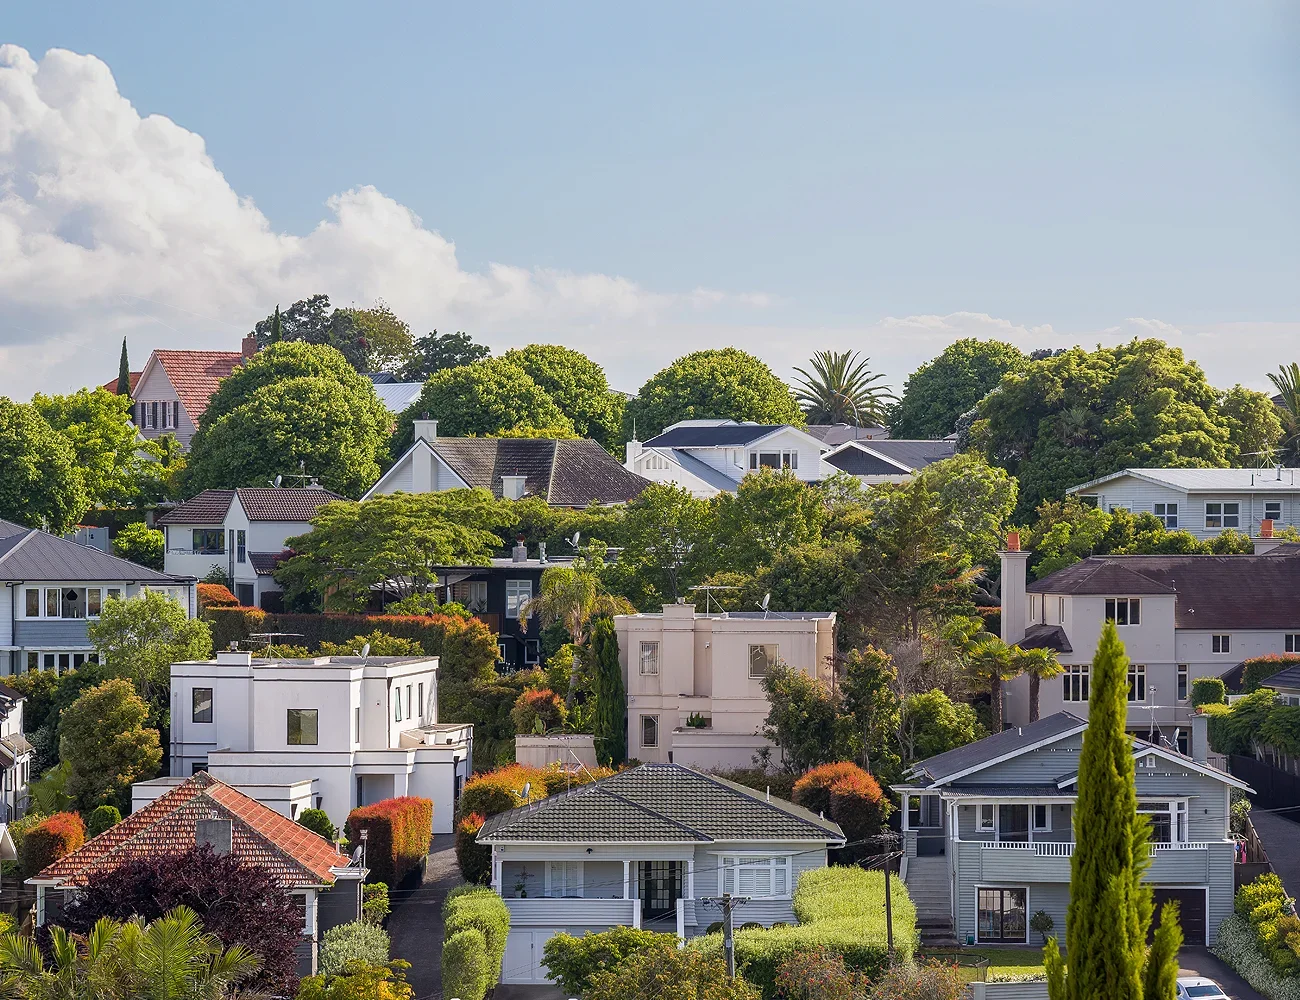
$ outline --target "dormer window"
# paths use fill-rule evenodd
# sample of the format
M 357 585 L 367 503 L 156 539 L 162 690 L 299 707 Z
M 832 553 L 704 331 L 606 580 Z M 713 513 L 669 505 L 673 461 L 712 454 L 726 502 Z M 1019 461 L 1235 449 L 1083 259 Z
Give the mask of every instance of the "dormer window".
M 750 452 L 750 471 L 756 471 L 761 468 L 769 468 L 777 470 L 784 469 L 798 470 L 798 451 L 785 451 L 781 452 Z
M 1112 621 L 1118 626 L 1140 625 L 1140 598 L 1108 598 L 1105 602 L 1105 617 L 1107 621 Z

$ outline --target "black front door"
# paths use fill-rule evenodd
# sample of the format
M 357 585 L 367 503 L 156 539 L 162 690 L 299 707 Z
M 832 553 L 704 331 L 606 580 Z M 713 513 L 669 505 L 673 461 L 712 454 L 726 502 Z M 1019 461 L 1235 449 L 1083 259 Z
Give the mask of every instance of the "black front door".
M 643 921 L 675 915 L 677 901 L 681 894 L 681 879 L 679 862 L 669 861 L 647 861 L 639 864 L 640 891 Z

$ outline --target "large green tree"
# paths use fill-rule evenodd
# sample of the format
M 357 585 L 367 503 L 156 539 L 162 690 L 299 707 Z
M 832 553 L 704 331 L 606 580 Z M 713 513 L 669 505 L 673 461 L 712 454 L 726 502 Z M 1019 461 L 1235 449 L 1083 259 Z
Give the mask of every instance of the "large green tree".
M 1018 483 L 1005 470 L 989 464 L 977 455 L 961 454 L 927 466 L 916 476 L 916 483 L 934 493 L 941 517 L 938 530 L 975 564 L 988 565 L 994 558 L 1018 499 Z
M 522 429 L 534 429 L 555 437 L 571 437 L 575 435 L 572 423 L 547 392 L 520 367 L 502 358 L 488 358 L 471 364 L 435 372 L 428 380 L 416 401 L 400 415 L 392 441 L 393 455 L 403 454 L 413 441 L 413 421 L 426 413 L 439 421 L 438 433 L 443 436 L 501 436 L 505 433 Z
M 252 332 L 260 349 L 271 345 L 273 332 L 278 328 L 280 341 L 330 346 L 338 350 L 356 372 L 368 371 L 368 349 L 364 332 L 357 322 L 354 310 L 347 308 L 332 308 L 328 295 L 319 294 L 294 303 L 282 312 L 277 305 L 275 311 L 256 324 Z
M 520 367 L 547 393 L 567 418 L 572 422 L 575 433 L 582 437 L 594 439 L 611 452 L 624 446 L 620 437 L 625 398 L 610 389 L 604 370 L 582 353 L 562 346 L 535 344 L 506 352 L 502 359 Z
M 600 762 L 613 767 L 621 766 L 627 759 L 625 724 L 627 705 L 626 691 L 619 661 L 619 648 L 615 626 L 612 617 L 602 617 L 592 624 L 590 642 L 594 664 L 594 686 L 596 705 L 593 730 L 596 751 Z
M 113 554 L 151 569 L 162 571 L 164 566 L 165 548 L 165 534 L 160 530 L 150 528 L 142 522 L 134 522 L 125 526 L 116 533 L 112 540 Z
M 380 298 L 372 308 L 350 310 L 352 319 L 365 343 L 367 371 L 401 373 L 414 357 L 415 347 L 409 325 L 395 314 L 385 301 Z
M 1067 959 L 1062 957 L 1055 938 L 1049 939 L 1045 954 L 1051 1000 L 1094 1000 L 1100 996 L 1117 1000 L 1173 1000 L 1181 933 L 1177 929 L 1177 904 L 1166 904 L 1154 947 L 1148 949 L 1147 936 L 1153 913 L 1153 892 L 1142 877 L 1149 865 L 1149 819 L 1137 812 L 1133 741 L 1126 730 L 1128 703 L 1127 658 L 1114 623 L 1105 625 L 1092 665 L 1089 718 L 1079 762 L 1069 900 L 1066 923 Z
M 986 735 L 972 706 L 964 702 L 956 702 L 942 689 L 934 688 L 928 691 L 911 694 L 904 699 L 899 718 L 899 740 L 902 757 L 906 762 L 922 760 L 974 742 Z
M 58 533 L 68 531 L 77 524 L 91 504 L 72 444 L 52 427 L 33 405 L 16 403 L 0 397 L 0 506 L 0 518 Z
M 86 691 L 61 714 L 59 722 L 60 758 L 72 765 L 64 788 L 79 810 L 86 813 L 102 804 L 114 804 L 120 809 L 129 809 L 131 784 L 156 776 L 162 755 L 158 730 L 148 727 L 149 707 L 126 678 L 114 678 Z
M 99 619 L 88 623 L 87 634 L 105 665 L 132 680 L 136 689 L 150 702 L 159 716 L 167 710 L 171 663 L 206 659 L 212 655 L 211 630 L 205 621 L 188 617 L 184 608 L 161 593 L 150 592 L 140 597 L 105 602 Z
M 714 558 L 713 513 L 708 502 L 673 484 L 652 484 L 627 505 L 623 526 L 624 547 L 614 571 L 618 581 L 617 589 L 641 609 L 652 609 L 656 603 L 670 602 L 686 596 L 690 587 L 700 582 L 708 573 Z
M 803 368 L 793 369 L 801 377 L 796 380 L 796 399 L 802 407 L 810 424 L 844 423 L 860 426 L 880 425 L 886 421 L 890 403 L 896 399 L 886 385 L 877 384 L 885 377 L 883 373 L 872 373 L 869 359 L 851 351 L 839 352 L 826 350 L 815 352 L 809 363 L 812 373 Z
M 1232 389 L 1220 394 L 1218 409 L 1221 418 L 1227 427 L 1229 435 L 1229 463 L 1237 467 L 1267 467 L 1272 465 L 1277 457 L 1276 451 L 1284 435 L 1283 425 L 1276 406 L 1268 395 L 1236 385 Z
M 131 397 L 109 392 L 103 388 L 83 389 L 67 396 L 34 394 L 32 404 L 52 427 L 72 445 L 76 465 L 83 479 L 88 500 L 93 507 L 124 507 L 132 505 L 138 499 L 143 481 L 149 477 L 154 460 L 147 455 L 130 420 L 132 402 Z
M 415 340 L 412 359 L 401 372 L 401 376 L 406 382 L 425 381 L 436 372 L 471 364 L 484 359 L 490 355 L 490 350 L 486 346 L 474 343 L 469 334 L 462 332 L 440 334 L 435 330 Z
M 724 418 L 768 424 L 804 424 L 804 416 L 789 388 L 758 358 L 735 347 L 716 350 L 703 350 L 683 356 L 648 380 L 628 403 L 624 413 L 623 430 L 625 438 L 630 439 L 634 429 L 639 439 L 648 440 L 670 424 L 687 419 Z
M 894 438 L 923 439 L 942 438 L 954 432 L 959 417 L 973 407 L 1009 373 L 1023 370 L 1030 360 L 1013 345 L 999 341 L 968 338 L 954 342 L 939 355 L 916 370 L 907 381 L 901 398 L 892 415 L 890 432 Z
M 828 514 L 819 493 L 788 470 L 777 471 L 765 469 L 744 477 L 734 494 L 722 492 L 711 501 L 716 521 L 717 554 L 720 564 L 730 569 L 745 572 L 767 564 L 784 551 L 819 539 Z

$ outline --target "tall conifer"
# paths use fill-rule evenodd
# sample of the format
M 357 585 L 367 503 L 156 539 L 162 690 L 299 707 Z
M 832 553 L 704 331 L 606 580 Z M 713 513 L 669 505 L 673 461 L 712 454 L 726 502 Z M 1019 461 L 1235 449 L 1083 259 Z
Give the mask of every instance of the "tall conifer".
M 626 739 L 624 725 L 626 713 L 626 691 L 618 658 L 618 641 L 613 620 L 603 616 L 592 625 L 590 646 L 593 659 L 596 705 L 593 729 L 598 761 L 617 767 L 626 761 Z
M 269 336 L 269 343 L 274 344 L 280 343 L 282 338 L 282 332 L 280 311 L 277 303 L 273 316 L 272 325 Z
M 116 389 L 118 395 L 131 396 L 130 373 L 127 345 L 127 340 L 124 336 L 122 344 L 119 367 L 119 371 Z

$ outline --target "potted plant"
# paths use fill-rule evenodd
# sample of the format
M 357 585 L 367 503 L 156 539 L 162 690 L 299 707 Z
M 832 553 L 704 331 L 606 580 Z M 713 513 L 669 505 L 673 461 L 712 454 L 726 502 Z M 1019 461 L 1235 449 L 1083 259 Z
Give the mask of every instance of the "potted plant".
M 1033 914 L 1030 921 L 1030 928 L 1041 935 L 1044 944 L 1046 943 L 1047 937 L 1053 930 L 1054 922 L 1051 916 L 1045 911 L 1040 909 Z

